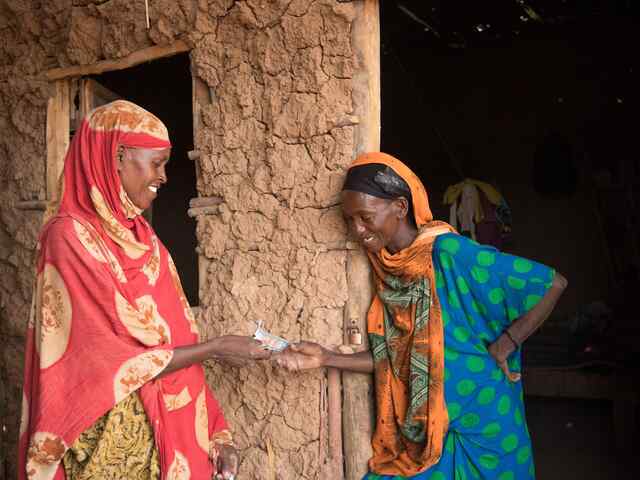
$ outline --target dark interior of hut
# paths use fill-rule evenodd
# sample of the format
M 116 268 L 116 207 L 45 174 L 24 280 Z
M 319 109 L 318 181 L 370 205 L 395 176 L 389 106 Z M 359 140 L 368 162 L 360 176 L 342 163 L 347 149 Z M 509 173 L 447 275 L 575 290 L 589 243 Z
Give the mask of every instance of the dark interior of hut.
M 163 121 L 169 130 L 172 144 L 171 159 L 167 166 L 168 182 L 162 188 L 153 205 L 151 216 L 154 229 L 171 254 L 178 269 L 187 298 L 192 306 L 198 305 L 198 276 L 195 227 L 196 220 L 188 217 L 189 200 L 197 196 L 196 185 L 195 162 L 188 159 L 187 152 L 193 149 L 192 98 L 192 85 L 189 54 L 181 54 L 124 70 L 108 72 L 92 78 L 122 98 L 133 102 L 153 113 Z
M 639 65 L 637 53 L 640 6 L 631 0 L 495 0 L 487 3 L 460 0 L 401 0 L 381 1 L 382 150 L 408 163 L 425 182 L 435 218 L 448 221 L 452 214 L 451 187 L 469 178 L 488 183 L 500 192 L 505 205 L 494 205 L 481 188 L 477 188 L 486 224 L 495 230 L 483 238 L 505 251 L 550 265 L 568 277 L 569 288 L 549 321 L 524 347 L 524 378 L 529 420 L 537 455 L 538 479 L 614 478 L 628 468 L 619 452 L 627 450 L 638 431 L 638 371 L 640 332 L 634 298 L 639 286 L 640 248 L 639 196 L 640 168 L 634 135 Z

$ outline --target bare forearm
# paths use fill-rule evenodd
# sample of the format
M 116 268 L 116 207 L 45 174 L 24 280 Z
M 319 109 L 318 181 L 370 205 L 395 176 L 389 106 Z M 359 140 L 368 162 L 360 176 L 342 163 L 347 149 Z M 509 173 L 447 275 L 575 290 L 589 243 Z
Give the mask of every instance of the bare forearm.
M 537 305 L 524 315 L 514 321 L 508 329 L 509 332 L 517 343 L 521 344 L 537 330 L 546 320 L 554 309 L 557 302 L 568 284 L 567 281 L 561 274 L 557 273 L 554 277 L 552 285 Z
M 370 351 L 367 351 L 350 354 L 344 354 L 331 352 L 327 357 L 324 363 L 324 367 L 330 367 L 362 373 L 372 373 L 374 370 L 374 364 L 373 357 Z
M 200 363 L 206 360 L 219 357 L 221 347 L 219 339 L 215 339 L 205 342 L 193 345 L 184 346 L 175 348 L 171 362 L 167 366 L 159 376 L 163 376 L 183 368 L 186 368 L 196 363 Z
M 182 368 L 186 368 L 196 363 L 200 363 L 209 359 L 230 361 L 232 359 L 245 361 L 248 360 L 260 360 L 270 358 L 270 353 L 263 348 L 260 343 L 249 337 L 230 335 L 217 337 L 203 343 L 175 348 L 172 360 L 162 373 L 162 376 Z

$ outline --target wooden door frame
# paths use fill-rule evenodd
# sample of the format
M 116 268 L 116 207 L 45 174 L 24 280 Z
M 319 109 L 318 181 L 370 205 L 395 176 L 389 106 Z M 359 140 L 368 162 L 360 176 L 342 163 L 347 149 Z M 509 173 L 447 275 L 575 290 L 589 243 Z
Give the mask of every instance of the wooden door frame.
M 58 194 L 58 182 L 63 169 L 65 156 L 69 145 L 70 125 L 70 112 L 72 83 L 81 77 L 130 68 L 143 63 L 190 51 L 191 47 L 181 39 L 169 45 L 149 47 L 132 53 L 120 59 L 100 61 L 94 64 L 51 69 L 44 73 L 44 78 L 52 84 L 54 92 L 47 104 L 46 131 L 46 200 L 33 202 L 21 202 L 25 204 L 17 208 L 44 210 L 48 201 L 54 199 Z M 80 97 L 83 101 L 81 108 L 85 113 L 90 110 L 89 97 L 86 93 Z
M 49 201 L 54 199 L 58 196 L 59 183 L 58 183 L 63 170 L 65 156 L 69 145 L 70 129 L 71 82 L 67 79 L 54 81 L 54 94 L 48 101 L 47 107 L 46 128 L 46 143 L 47 147 L 46 156 L 46 199 Z

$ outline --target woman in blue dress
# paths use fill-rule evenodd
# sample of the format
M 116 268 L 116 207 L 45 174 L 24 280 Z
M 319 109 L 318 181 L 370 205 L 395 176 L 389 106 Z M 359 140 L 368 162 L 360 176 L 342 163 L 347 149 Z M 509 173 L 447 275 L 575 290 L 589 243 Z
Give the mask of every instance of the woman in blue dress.
M 415 174 L 399 160 L 382 153 L 369 153 L 358 158 L 349 169 L 342 194 L 343 214 L 354 236 L 361 242 L 371 261 L 377 290 L 367 318 L 370 350 L 353 354 L 338 354 L 310 341 L 293 345 L 275 360 L 290 371 L 326 367 L 374 373 L 376 392 L 376 426 L 372 441 L 373 454 L 365 480 L 391 479 L 440 480 L 494 479 L 505 480 L 536 478 L 530 438 L 526 424 L 520 373 L 520 345 L 547 319 L 568 282 L 552 269 L 541 264 L 497 251 L 455 233 L 449 225 L 432 220 L 425 188 Z

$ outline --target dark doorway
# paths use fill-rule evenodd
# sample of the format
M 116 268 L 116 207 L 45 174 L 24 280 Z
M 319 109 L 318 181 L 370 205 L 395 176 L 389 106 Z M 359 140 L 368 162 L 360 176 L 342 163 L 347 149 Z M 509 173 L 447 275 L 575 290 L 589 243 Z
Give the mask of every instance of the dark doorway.
M 611 379 L 623 372 L 638 376 L 640 335 L 634 297 L 640 283 L 640 173 L 634 129 L 638 102 L 637 88 L 640 59 L 634 48 L 640 39 L 640 4 L 626 0 L 494 0 L 486 3 L 461 0 L 381 0 L 382 149 L 408 164 L 424 182 L 436 220 L 450 220 L 450 209 L 442 200 L 447 187 L 470 178 L 490 183 L 503 194 L 512 214 L 511 242 L 504 250 L 554 267 L 569 279 L 569 286 L 553 314 L 541 330 L 524 344 L 525 370 L 542 366 L 572 368 L 591 379 L 585 381 L 585 391 L 598 379 L 593 370 L 609 364 L 602 376 Z M 541 478 L 614 478 L 625 467 L 634 467 L 615 442 L 610 398 L 591 400 L 586 391 L 558 400 L 558 392 L 547 391 L 538 398 L 526 400 Z M 629 428 L 638 432 L 640 425 L 629 418 Z M 614 388 L 606 388 L 613 398 Z
M 195 220 L 187 216 L 189 200 L 197 195 L 195 165 L 187 156 L 187 152 L 193 148 L 192 103 L 192 81 L 190 71 L 190 62 L 188 54 L 182 54 L 158 60 L 121 71 L 110 72 L 94 77 L 95 80 L 124 99 L 129 100 L 141 106 L 154 114 L 164 122 L 168 129 L 173 147 L 171 159 L 167 168 L 168 182 L 161 191 L 153 206 L 152 224 L 156 232 L 171 254 L 178 269 L 187 298 L 192 306 L 198 305 L 198 273 L 196 247 Z

